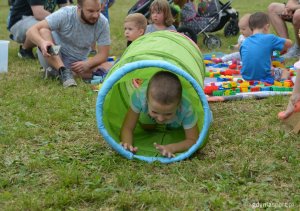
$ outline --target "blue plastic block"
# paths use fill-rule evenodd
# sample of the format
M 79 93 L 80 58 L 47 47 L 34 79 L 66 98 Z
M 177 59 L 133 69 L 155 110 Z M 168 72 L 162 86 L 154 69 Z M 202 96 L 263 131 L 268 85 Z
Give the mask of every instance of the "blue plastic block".
M 271 87 L 261 87 L 260 90 L 263 91 L 271 91 Z

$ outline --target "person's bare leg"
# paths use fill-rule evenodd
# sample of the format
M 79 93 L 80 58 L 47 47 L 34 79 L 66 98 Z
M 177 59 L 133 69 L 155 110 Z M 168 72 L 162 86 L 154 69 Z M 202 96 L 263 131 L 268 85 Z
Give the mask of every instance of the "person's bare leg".
M 298 45 L 299 47 L 300 45 L 300 39 L 299 35 L 300 23 L 300 9 L 299 9 L 297 10 L 296 10 L 293 16 L 293 23 L 295 36 L 296 42 Z
M 57 55 L 58 56 L 44 57 L 48 64 L 53 67 L 53 68 L 57 70 L 61 67 L 64 66 L 64 65 L 60 57 Z M 51 31 L 48 29 L 43 29 L 39 31 L 41 32 L 40 33 L 43 38 L 43 39 L 53 42 L 51 43 L 55 43 L 52 37 Z
M 281 119 L 285 119 L 290 116 L 293 112 L 295 107 L 295 105 L 299 100 L 300 102 L 300 69 L 297 69 L 297 74 L 293 89 L 292 96 L 291 96 L 287 107 L 286 110 L 279 113 L 278 114 L 278 118 Z
M 44 57 L 47 63 L 56 70 L 58 71 L 60 80 L 62 84 L 65 88 L 68 87 L 78 86 L 77 85 L 77 84 L 73 77 L 73 74 L 71 70 L 66 68 L 62 60 L 59 55 L 53 55 L 55 56 L 45 57 Z M 41 29 L 40 32 L 40 34 L 45 40 L 50 41 L 53 43 L 55 43 L 52 37 L 51 31 L 48 29 Z
M 289 36 L 287 28 L 285 21 L 281 18 L 279 14 L 281 14 L 284 9 L 284 4 L 280 3 L 271 3 L 268 7 L 268 12 L 270 20 L 270 21 L 274 29 L 278 36 L 285 38 L 289 38 Z
M 30 40 L 26 38 L 23 44 L 22 43 L 22 48 L 25 49 L 31 49 L 35 47 L 35 44 L 30 41 Z

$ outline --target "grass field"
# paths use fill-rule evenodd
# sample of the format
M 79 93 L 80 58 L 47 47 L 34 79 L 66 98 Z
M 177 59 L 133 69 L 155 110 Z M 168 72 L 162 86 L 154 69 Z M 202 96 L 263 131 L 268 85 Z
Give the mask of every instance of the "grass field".
M 42 80 L 38 61 L 24 61 L 17 57 L 18 44 L 10 41 L 9 52 L 9 70 L 7 74 L 0 74 L 0 210 L 209 210 L 248 210 L 258 207 L 274 210 L 300 210 L 300 152 L 300 136 L 288 132 L 277 118 L 277 113 L 285 108 L 289 97 L 272 97 L 262 100 L 249 100 L 210 104 L 214 117 L 207 146 L 188 160 L 168 165 L 156 163 L 148 164 L 143 162 L 126 160 L 110 148 L 98 133 L 95 116 L 95 105 L 97 94 L 92 92 L 89 85 L 78 80 L 78 87 L 73 89 L 64 89 L 57 81 Z M 119 56 L 125 48 L 126 43 L 124 39 L 122 22 L 128 10 L 135 2 L 134 0 L 118 0 L 111 9 L 111 36 L 113 41 L 111 54 Z M 239 11 L 241 15 L 247 12 L 265 11 L 271 0 L 250 1 L 246 0 L 236 0 L 232 6 Z M 7 1 L 0 1 L 0 40 L 9 38 L 5 23 L 8 10 Z M 220 51 L 228 52 L 228 46 L 236 42 L 237 37 L 225 38 L 222 31 L 215 33 L 222 38 L 223 45 Z M 200 46 L 202 52 L 208 52 L 204 47 Z

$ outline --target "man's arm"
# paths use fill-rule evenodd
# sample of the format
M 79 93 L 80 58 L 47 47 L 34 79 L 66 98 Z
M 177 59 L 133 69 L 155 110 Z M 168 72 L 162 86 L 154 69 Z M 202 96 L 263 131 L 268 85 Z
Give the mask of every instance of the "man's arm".
M 43 36 L 42 37 L 42 33 L 46 31 L 50 31 L 50 28 L 47 21 L 45 20 L 43 20 L 37 23 L 27 30 L 26 35 L 27 38 L 36 45 L 37 45 L 45 56 L 49 56 L 51 55 L 47 53 L 47 47 L 52 45 L 54 44 L 49 41 L 45 40 Z
M 282 52 L 283 51 L 284 52 L 288 50 L 292 45 L 292 41 L 290 39 L 286 39 L 284 45 Z
M 35 18 L 36 19 L 40 21 L 40 20 L 44 20 L 45 18 L 46 17 L 51 14 L 51 13 L 46 10 L 45 10 L 43 5 L 33 5 L 35 6 L 31 6 L 31 7 L 33 14 L 33 15 Z
M 107 60 L 109 53 L 110 46 L 108 45 L 106 46 L 99 46 L 98 49 L 98 53 L 93 57 L 87 59 L 89 60 L 75 62 L 71 64 L 71 69 L 80 76 L 84 78 L 88 78 L 91 77 L 92 72 L 94 69 L 96 67 L 107 61 Z
M 107 59 L 109 55 L 110 46 L 108 45 L 106 46 L 100 46 L 96 47 L 98 48 L 98 53 L 93 57 L 89 58 L 88 62 L 90 67 L 90 69 L 91 69 L 107 61 Z
M 285 9 L 287 9 L 289 11 L 293 12 L 298 9 L 300 9 L 300 5 L 298 0 L 288 0 L 288 2 L 286 4 Z

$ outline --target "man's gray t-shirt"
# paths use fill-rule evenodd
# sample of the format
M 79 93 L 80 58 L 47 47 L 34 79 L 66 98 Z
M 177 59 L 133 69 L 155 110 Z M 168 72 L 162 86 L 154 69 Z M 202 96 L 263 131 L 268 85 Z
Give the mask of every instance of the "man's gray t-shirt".
M 71 63 L 78 61 L 82 61 L 87 59 L 92 43 L 97 42 L 97 46 L 103 46 L 110 45 L 111 42 L 110 37 L 110 31 L 108 22 L 106 18 L 101 14 L 99 19 L 94 25 L 90 25 L 82 22 L 77 12 L 77 6 L 68 6 L 62 8 L 50 15 L 45 18 L 48 23 L 53 35 L 54 40 L 56 44 L 61 45 L 60 53 L 64 62 L 66 67 L 69 67 Z

